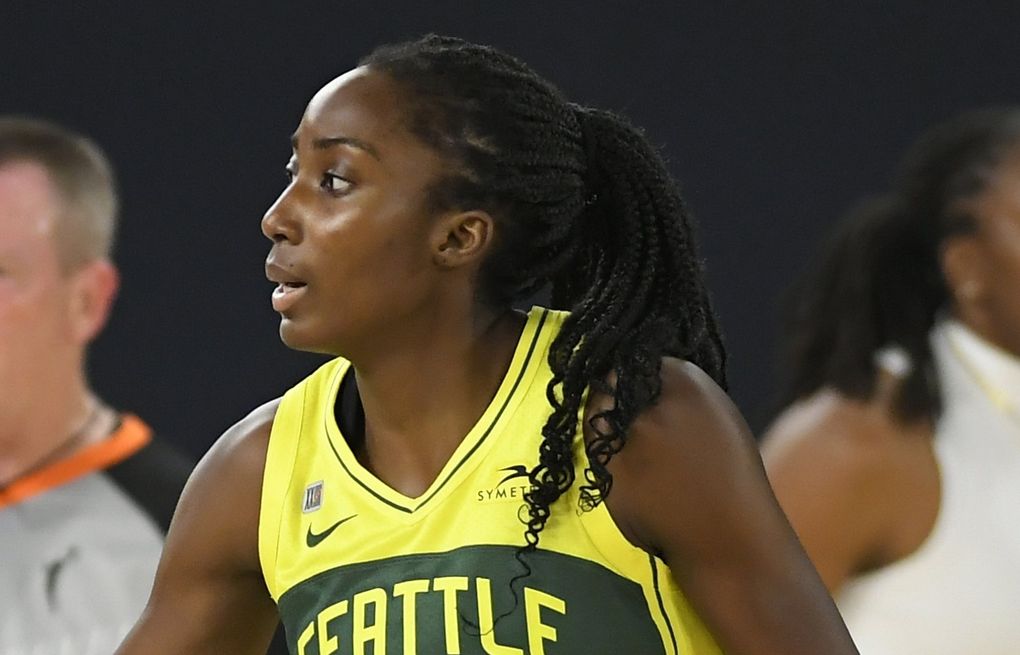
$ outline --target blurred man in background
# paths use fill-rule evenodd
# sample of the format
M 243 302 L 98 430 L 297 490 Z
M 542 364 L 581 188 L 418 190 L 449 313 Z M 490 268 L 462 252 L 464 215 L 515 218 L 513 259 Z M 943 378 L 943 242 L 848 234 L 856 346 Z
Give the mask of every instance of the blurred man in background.
M 191 467 L 189 462 L 153 437 L 150 429 L 137 417 L 114 410 L 91 391 L 86 374 L 86 349 L 104 326 L 118 288 L 118 271 L 110 259 L 116 225 L 117 199 L 111 170 L 102 152 L 92 142 L 56 126 L 36 120 L 0 117 L 0 591 L 0 653 L 110 653 L 133 623 L 146 602 L 172 511 Z

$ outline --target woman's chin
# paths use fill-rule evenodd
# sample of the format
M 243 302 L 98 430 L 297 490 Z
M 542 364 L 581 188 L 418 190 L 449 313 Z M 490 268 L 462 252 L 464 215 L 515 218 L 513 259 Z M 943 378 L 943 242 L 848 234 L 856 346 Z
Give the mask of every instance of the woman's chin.
M 327 339 L 313 333 L 306 328 L 284 317 L 281 321 L 279 331 L 280 338 L 284 345 L 293 350 L 333 356 L 337 355 L 337 348 Z
M 314 345 L 314 339 L 310 338 L 309 334 L 293 321 L 285 317 L 282 317 L 279 329 L 279 335 L 283 343 L 289 348 L 296 350 L 304 351 L 315 350 Z

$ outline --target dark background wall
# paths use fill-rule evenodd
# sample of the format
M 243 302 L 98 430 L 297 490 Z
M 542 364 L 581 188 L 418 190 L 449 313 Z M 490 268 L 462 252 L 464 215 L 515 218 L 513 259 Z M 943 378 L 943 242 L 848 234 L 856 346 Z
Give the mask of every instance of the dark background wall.
M 731 392 L 756 429 L 766 420 L 774 393 L 777 298 L 809 257 L 827 226 L 862 194 L 879 191 L 903 148 L 921 129 L 966 107 L 1020 100 L 1020 2 L 558 2 L 508 1 L 196 3 L 7 2 L 0 3 L 0 112 L 42 115 L 88 133 L 107 149 L 119 172 L 123 198 L 123 226 L 117 254 L 125 284 L 113 320 L 92 353 L 95 386 L 117 406 L 132 409 L 197 455 L 224 429 L 257 404 L 276 396 L 316 365 L 316 358 L 287 351 L 279 342 L 261 265 L 269 244 L 259 233 L 259 219 L 283 186 L 289 136 L 312 92 L 380 43 L 438 31 L 494 44 L 523 57 L 577 100 L 626 112 L 662 147 L 698 219 L 711 282 L 731 350 Z

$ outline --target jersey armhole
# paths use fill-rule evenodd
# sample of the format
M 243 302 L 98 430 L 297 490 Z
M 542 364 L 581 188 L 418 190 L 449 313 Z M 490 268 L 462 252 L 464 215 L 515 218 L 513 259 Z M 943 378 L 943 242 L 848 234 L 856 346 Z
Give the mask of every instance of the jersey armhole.
M 640 584 L 651 616 L 660 634 L 666 653 L 709 655 L 721 655 L 721 651 L 683 594 L 664 561 L 631 543 L 617 525 L 604 501 L 588 511 L 578 511 L 579 522 L 592 545 L 618 574 Z M 579 436 L 575 445 L 575 461 L 587 464 L 587 456 L 584 449 L 583 437 Z M 579 493 L 575 490 L 571 503 L 579 503 Z
M 273 420 L 266 457 L 260 501 L 258 532 L 258 548 L 260 562 L 265 582 L 272 598 L 278 602 L 281 592 L 278 581 L 277 571 L 281 526 L 285 502 L 289 495 L 301 432 L 300 427 L 303 421 L 307 383 L 302 383 L 288 391 L 282 398 Z

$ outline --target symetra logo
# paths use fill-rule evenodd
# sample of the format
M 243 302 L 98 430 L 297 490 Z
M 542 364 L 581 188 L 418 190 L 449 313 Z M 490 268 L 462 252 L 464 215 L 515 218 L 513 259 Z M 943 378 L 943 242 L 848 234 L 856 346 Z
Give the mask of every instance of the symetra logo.
M 499 469 L 503 476 L 493 487 L 486 489 L 477 489 L 476 494 L 476 502 L 483 503 L 511 501 L 522 502 L 525 494 L 531 487 L 529 478 L 530 472 L 527 466 L 519 464 Z
M 317 534 L 313 532 L 311 526 L 309 526 L 306 536 L 306 544 L 309 548 L 313 548 L 320 544 L 324 540 L 342 524 L 358 516 L 355 514 L 339 520 L 331 526 L 322 532 Z

